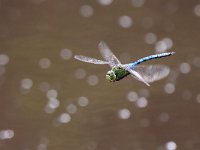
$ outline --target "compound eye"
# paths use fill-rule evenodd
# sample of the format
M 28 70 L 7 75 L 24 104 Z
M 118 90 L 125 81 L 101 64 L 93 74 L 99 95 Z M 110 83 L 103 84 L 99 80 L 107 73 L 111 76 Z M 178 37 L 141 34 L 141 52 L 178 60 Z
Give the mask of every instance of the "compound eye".
M 108 71 L 106 75 L 106 79 L 112 82 L 115 81 L 116 77 L 115 73 L 111 70 L 109 71 Z
M 111 71 L 108 71 L 107 74 L 108 75 L 110 76 L 111 75 Z

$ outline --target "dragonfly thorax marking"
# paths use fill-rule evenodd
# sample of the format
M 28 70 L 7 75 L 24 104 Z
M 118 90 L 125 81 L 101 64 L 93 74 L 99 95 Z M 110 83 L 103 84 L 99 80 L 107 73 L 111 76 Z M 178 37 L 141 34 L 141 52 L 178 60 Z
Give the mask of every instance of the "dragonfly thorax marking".
M 122 79 L 131 73 L 129 73 L 129 72 L 122 68 L 117 66 L 114 67 L 110 70 L 108 71 L 106 75 L 106 79 L 111 82 L 118 81 Z

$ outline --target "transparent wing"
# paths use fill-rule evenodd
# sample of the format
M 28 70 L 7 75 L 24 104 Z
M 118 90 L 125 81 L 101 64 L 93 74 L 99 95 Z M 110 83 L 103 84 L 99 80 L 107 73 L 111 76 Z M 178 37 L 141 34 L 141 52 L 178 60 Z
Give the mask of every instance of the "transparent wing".
M 119 64 L 121 64 L 121 63 L 117 58 L 112 52 L 109 48 L 105 42 L 101 41 L 98 46 L 100 52 L 103 58 L 108 62 L 109 62 L 110 67 L 113 67 Z
M 80 61 L 89 63 L 98 64 L 108 64 L 110 63 L 105 61 L 92 58 L 80 55 L 75 55 L 74 58 Z
M 130 74 L 136 79 L 144 83 L 148 86 L 150 86 L 148 82 L 142 77 L 143 76 L 139 74 L 139 73 L 132 69 L 128 68 L 126 68 L 127 72 L 128 70 Z
M 169 67 L 168 67 L 164 65 L 142 65 L 140 66 L 141 65 L 137 66 L 133 69 L 140 74 L 145 81 L 149 83 L 152 82 L 165 78 L 169 73 L 170 71 Z
M 141 74 L 137 72 L 133 69 L 129 68 L 129 64 L 127 64 L 119 66 L 121 67 L 129 72 L 131 75 L 132 76 L 136 79 L 144 83 L 148 86 L 150 86 L 150 84 L 143 78 Z

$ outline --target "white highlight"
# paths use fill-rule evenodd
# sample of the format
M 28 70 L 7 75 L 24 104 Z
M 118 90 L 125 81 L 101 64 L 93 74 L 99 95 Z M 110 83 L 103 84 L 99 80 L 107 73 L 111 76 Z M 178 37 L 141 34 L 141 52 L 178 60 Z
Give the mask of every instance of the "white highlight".
M 200 57 L 198 56 L 196 56 L 193 60 L 192 62 L 194 66 L 199 67 L 200 69 Z
M 170 117 L 168 113 L 166 112 L 162 112 L 159 116 L 159 120 L 162 122 L 167 122 L 168 121 Z
M 167 94 L 171 94 L 174 93 L 175 89 L 175 85 L 172 83 L 167 83 L 164 87 L 164 89 Z
M 6 139 L 10 139 L 14 137 L 14 131 L 10 129 L 6 130 L 1 130 L 0 133 L 0 139 L 5 140 Z
M 56 108 L 58 108 L 60 104 L 60 101 L 56 98 L 53 97 L 49 98 L 47 103 L 45 107 L 45 112 L 49 114 L 54 112 Z
M 46 94 L 47 97 L 50 98 L 56 98 L 58 95 L 57 91 L 54 89 L 50 89 L 52 90 L 48 90 Z
M 50 98 L 48 102 L 48 107 L 52 109 L 56 109 L 58 106 L 59 108 L 60 102 L 58 99 L 54 98 Z
M 143 6 L 145 1 L 146 0 L 131 0 L 133 6 L 138 8 Z
M 124 109 L 119 110 L 118 115 L 120 119 L 126 119 L 130 118 L 131 113 L 130 112 L 127 108 L 122 108 Z
M 167 38 L 164 38 L 156 43 L 155 48 L 157 53 L 161 53 L 165 52 L 173 46 L 173 41 L 169 38 L 165 37 Z
M 87 97 L 81 96 L 83 97 L 79 97 L 78 100 L 78 102 L 79 106 L 84 107 L 88 105 L 89 101 Z
M 112 4 L 113 0 L 98 0 L 99 4 L 106 6 Z
M 162 53 L 167 51 L 167 44 L 163 41 L 159 41 L 156 43 L 155 50 L 156 48 L 156 52 L 161 53 Z
M 66 48 L 64 50 L 63 48 L 60 52 L 60 57 L 65 60 L 69 60 L 72 56 L 72 51 Z
M 167 142 L 165 146 L 167 150 L 176 150 L 177 146 L 175 142 L 174 141 L 171 141 Z
M 67 123 L 71 121 L 71 116 L 67 113 L 62 113 L 59 118 L 59 121 L 62 123 Z
M 47 150 L 47 145 L 43 143 L 42 143 L 37 146 L 37 150 Z
M 69 106 L 68 104 L 66 108 L 67 112 L 68 112 L 72 114 L 75 114 L 73 113 L 77 112 L 77 106 L 73 104 L 69 104 Z
M 8 55 L 4 54 L 0 54 L 0 65 L 5 65 L 9 63 L 9 59 Z
M 131 102 L 136 102 L 138 98 L 138 94 L 136 92 L 132 91 L 130 91 L 127 95 L 128 100 Z
M 181 63 L 179 67 L 181 73 L 186 74 L 190 72 L 191 68 L 190 64 L 183 62 L 185 63 Z
M 81 5 L 80 12 L 83 17 L 87 17 L 87 18 L 92 16 L 94 12 L 93 8 L 89 5 L 83 5 L 82 7 Z
M 141 97 L 136 101 L 136 105 L 141 108 L 145 108 L 148 104 L 148 102 L 146 98 L 145 97 Z
M 128 16 L 121 16 L 118 20 L 119 25 L 124 28 L 130 28 L 132 26 L 133 22 L 132 18 Z
M 85 78 L 86 74 L 86 71 L 84 69 L 80 68 L 76 70 L 74 74 L 76 75 L 74 76 L 78 79 L 81 79 Z
M 42 69 L 46 69 L 50 67 L 51 66 L 51 62 L 50 59 L 47 58 L 43 58 L 39 60 L 39 64 Z
M 144 38 L 145 42 L 148 44 L 153 44 L 157 41 L 157 37 L 156 34 L 150 32 L 146 34 Z
M 89 77 L 88 75 L 87 81 L 89 85 L 94 86 L 98 84 L 99 80 L 97 76 L 95 75 L 90 75 Z
M 200 95 L 199 93 L 196 97 L 197 102 L 200 103 Z
M 33 81 L 31 79 L 27 78 L 26 78 L 22 80 L 21 83 L 21 87 L 24 89 L 30 89 L 32 87 L 33 83 Z
M 199 17 L 200 15 L 200 4 L 199 4 L 195 6 L 194 9 L 194 14 Z

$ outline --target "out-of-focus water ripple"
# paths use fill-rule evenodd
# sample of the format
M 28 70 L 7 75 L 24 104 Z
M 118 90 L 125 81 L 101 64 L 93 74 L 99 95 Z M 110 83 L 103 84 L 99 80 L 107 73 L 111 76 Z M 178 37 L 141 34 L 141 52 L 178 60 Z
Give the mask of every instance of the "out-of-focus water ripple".
M 51 1 L 47 0 L 13 0 L 9 1 L 0 0 L 0 149 L 5 150 L 84 150 L 176 150 L 200 150 L 200 121 L 199 117 L 200 111 L 200 85 L 199 81 L 200 67 L 200 47 L 199 43 L 200 37 L 200 3 L 195 0 L 186 1 L 182 0 L 156 0 L 152 1 L 142 0 L 86 0 L 82 1 L 64 0 Z M 174 50 L 176 54 L 170 57 L 147 62 L 146 64 L 161 64 L 168 65 L 171 69 L 169 76 L 163 80 L 153 83 L 148 87 L 131 77 L 127 77 L 119 82 L 113 83 L 106 82 L 105 75 L 110 66 L 86 64 L 73 59 L 74 55 L 79 54 L 101 59 L 97 47 L 101 40 L 105 41 L 124 64 L 148 55 Z

